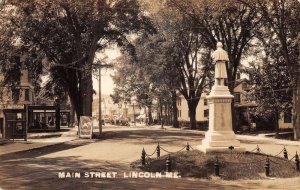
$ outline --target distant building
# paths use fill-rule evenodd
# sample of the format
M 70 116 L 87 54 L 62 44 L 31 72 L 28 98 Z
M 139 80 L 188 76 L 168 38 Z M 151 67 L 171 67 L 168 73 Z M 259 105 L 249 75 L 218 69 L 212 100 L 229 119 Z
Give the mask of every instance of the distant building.
M 118 104 L 114 104 L 114 103 L 109 95 L 102 94 L 101 97 L 101 109 L 102 117 L 105 121 L 116 120 L 120 120 L 133 121 L 138 118 L 139 115 L 141 110 L 139 105 L 137 103 L 133 103 L 123 102 Z M 96 96 L 93 101 L 93 116 L 94 118 L 98 118 L 99 114 L 99 100 Z
M 204 93 L 202 93 L 200 100 L 197 106 L 196 113 L 196 120 L 199 121 L 206 121 L 208 120 L 209 112 L 208 108 L 207 99 L 206 100 L 207 95 Z M 188 105 L 187 106 L 187 102 L 185 99 L 181 94 L 177 99 L 177 111 L 178 121 L 190 121 Z
M 254 122 L 250 114 L 249 113 L 249 108 L 251 108 L 256 107 L 256 106 L 255 102 L 251 102 L 247 99 L 246 95 L 246 91 L 247 91 L 249 86 L 248 81 L 247 79 L 238 79 L 236 82 L 234 90 L 235 111 L 237 115 L 237 121 L 236 121 L 239 126 L 248 125 L 253 122 Z M 280 117 L 278 121 L 279 123 L 279 127 L 280 129 L 293 128 L 292 123 L 292 117 L 291 110 L 290 112 L 282 113 L 281 112 Z
M 246 96 L 247 90 L 249 86 L 248 79 L 242 78 L 244 79 L 237 79 L 235 84 L 234 93 L 234 99 L 233 99 L 235 107 L 236 123 L 242 130 L 243 127 L 247 128 L 249 125 L 253 125 L 255 121 L 249 112 L 250 108 L 256 107 L 256 103 L 248 100 Z M 196 113 L 196 121 L 208 121 L 209 111 L 206 96 L 207 98 L 207 94 L 203 93 L 197 106 Z M 184 97 L 180 95 L 177 100 L 178 118 L 179 121 L 190 121 L 187 102 Z M 288 128 L 292 128 L 292 117 L 290 112 L 286 113 L 282 113 L 279 122 L 279 128 L 281 129 Z
M 31 82 L 28 71 L 24 69 L 24 70 L 21 71 L 20 84 L 20 85 L 13 87 L 15 88 L 11 88 L 4 86 L 0 87 L 0 125 L 1 133 L 3 132 L 4 120 L 4 109 L 24 109 L 24 105 L 29 105 L 34 104 L 34 88 Z M 0 83 L 2 83 L 3 85 L 4 76 L 0 74 Z
M 32 76 L 27 69 L 21 67 L 21 72 L 20 81 L 19 85 L 11 87 L 4 85 L 4 78 L 3 74 L 0 74 L 0 84 L 3 84 L 0 87 L 0 126 L 1 132 L 3 135 L 4 127 L 5 126 L 9 127 L 6 129 L 10 129 L 12 125 L 13 126 L 17 125 L 12 122 L 19 123 L 18 119 L 22 120 L 22 129 L 25 129 L 25 121 L 28 122 L 28 131 L 37 130 L 43 130 L 43 131 L 55 129 L 55 122 L 56 120 L 55 115 L 54 100 L 37 98 L 35 94 L 33 85 Z M 70 107 L 69 103 L 65 103 L 60 105 L 60 125 L 65 126 L 69 126 L 70 120 Z M 31 107 L 31 111 L 27 114 L 25 114 L 25 106 Z M 14 114 L 21 115 L 21 118 L 15 118 Z M 21 65 L 23 61 L 21 56 L 20 61 Z M 9 116 L 4 114 L 9 112 Z M 7 134 L 11 132 L 8 130 Z

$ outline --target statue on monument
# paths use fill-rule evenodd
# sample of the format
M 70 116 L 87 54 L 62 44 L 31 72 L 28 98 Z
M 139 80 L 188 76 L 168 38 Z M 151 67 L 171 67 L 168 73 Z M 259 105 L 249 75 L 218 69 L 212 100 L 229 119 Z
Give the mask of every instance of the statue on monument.
M 240 141 L 236 139 L 236 137 L 232 129 L 232 118 L 231 103 L 234 96 L 230 92 L 227 85 L 226 87 L 224 84 L 227 77 L 226 61 L 229 61 L 227 52 L 222 48 L 222 43 L 218 41 L 216 51 L 212 54 L 215 64 L 215 85 L 211 89 L 209 96 L 207 96 L 209 109 L 209 130 L 205 133 L 205 137 L 202 141 L 202 144 L 198 146 L 198 149 L 206 153 L 209 152 L 230 152 L 229 147 L 234 147 L 234 150 L 242 152 L 246 149 L 240 146 Z
M 217 50 L 213 53 L 212 57 L 213 57 L 214 62 L 216 62 L 215 67 L 215 85 L 220 86 L 224 86 L 225 84 L 225 80 L 227 77 L 226 63 L 225 62 L 229 60 L 227 52 L 222 48 L 223 46 L 221 42 L 218 42 L 217 45 Z

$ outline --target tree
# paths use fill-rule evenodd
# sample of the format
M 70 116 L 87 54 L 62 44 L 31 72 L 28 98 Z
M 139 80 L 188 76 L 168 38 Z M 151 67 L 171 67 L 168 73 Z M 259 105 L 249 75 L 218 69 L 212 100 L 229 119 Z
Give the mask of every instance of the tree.
M 289 73 L 292 78 L 293 96 L 293 117 L 294 139 L 299 141 L 300 137 L 300 92 L 299 57 L 300 55 L 299 50 L 300 46 L 299 41 L 300 37 L 299 32 L 300 28 L 298 27 L 300 23 L 300 2 L 296 0 L 273 0 L 269 1 L 263 0 L 258 0 L 254 2 L 256 3 L 243 2 L 247 5 L 252 8 L 254 6 L 259 8 L 259 12 L 263 17 L 263 23 L 267 26 L 276 34 L 274 39 L 278 40 L 280 49 L 279 53 L 281 54 L 288 69 Z
M 191 129 L 196 129 L 196 109 L 202 93 L 206 87 L 207 83 L 206 79 L 210 76 L 210 72 L 212 69 L 210 54 L 210 50 L 207 50 L 204 46 L 203 39 L 199 33 L 193 30 L 194 24 L 187 16 L 167 3 L 156 3 L 156 5 L 151 4 L 153 9 L 151 12 L 151 17 L 155 19 L 155 23 L 158 29 L 158 32 L 164 40 L 160 47 L 156 47 L 161 49 L 160 51 L 163 55 L 163 59 L 170 73 L 170 76 L 174 78 L 176 75 L 176 79 L 169 84 L 172 86 L 173 107 L 175 107 L 174 100 L 176 97 L 176 91 L 180 92 L 188 102 Z M 178 111 L 174 110 L 174 114 Z
M 220 0 L 214 0 L 210 1 L 202 0 L 192 0 L 182 1 L 177 0 L 173 1 L 169 1 L 169 5 L 184 15 L 190 21 L 191 25 L 182 28 L 188 28 L 190 27 L 193 32 L 201 36 L 204 47 L 210 50 L 216 49 L 216 44 L 219 40 L 224 45 L 224 49 L 228 52 L 229 57 L 229 61 L 227 66 L 228 82 L 227 82 L 230 92 L 233 93 L 238 69 L 241 63 L 242 57 L 246 55 L 248 49 L 251 41 L 254 39 L 256 32 L 261 26 L 260 17 L 257 13 L 256 7 L 251 7 L 251 8 L 240 2 L 235 0 L 230 0 L 225 2 Z M 234 102 L 232 102 L 232 115 L 234 115 Z M 236 128 L 233 116 L 233 128 L 236 132 Z
M 251 87 L 247 93 L 247 97 L 250 101 L 254 101 L 258 107 L 253 108 L 255 116 L 262 118 L 271 118 L 275 125 L 276 135 L 278 135 L 279 129 L 279 125 L 278 121 L 282 116 L 283 113 L 290 113 L 292 106 L 292 97 L 291 82 L 291 78 L 288 72 L 287 66 L 285 65 L 284 60 L 280 54 L 278 54 L 278 41 L 272 40 L 272 47 L 267 47 L 263 52 L 265 53 L 260 53 L 256 54 L 261 58 L 256 59 L 255 62 L 251 63 L 249 67 L 245 69 L 247 74 L 249 75 L 251 79 L 249 82 Z M 272 39 L 272 35 L 270 35 L 270 39 Z
M 163 67 L 158 66 L 156 56 L 160 56 L 153 52 L 154 49 L 148 49 L 150 44 L 152 44 L 152 37 L 148 37 L 144 36 L 144 37 L 140 39 L 136 39 L 135 44 L 137 55 L 137 60 L 133 63 L 129 57 L 125 55 L 121 56 L 118 60 L 118 67 L 116 67 L 116 71 L 113 77 L 116 87 L 112 96 L 115 103 L 120 101 L 124 101 L 129 102 L 131 97 L 135 96 L 140 105 L 147 107 L 148 113 L 149 124 L 152 124 L 152 113 L 153 103 L 155 99 L 159 99 L 158 96 L 164 85 L 161 79 L 166 77 L 161 74 Z M 168 99 L 168 93 L 164 93 L 165 97 L 164 99 Z
M 135 54 L 134 49 L 127 37 L 128 34 L 148 32 L 155 32 L 150 21 L 142 13 L 139 5 L 136 0 L 117 0 L 113 1 L 99 0 L 62 1 L 58 0 L 54 3 L 46 0 L 37 0 L 33 1 L 12 1 L 6 7 L 14 9 L 14 14 L 7 18 L 10 24 L 10 32 L 14 31 L 13 33 L 15 38 L 20 38 L 24 45 L 42 51 L 47 58 L 50 65 L 50 72 L 48 86 L 59 88 L 59 90 L 66 91 L 70 98 L 71 103 L 74 107 L 76 111 L 78 119 L 82 115 L 92 115 L 92 95 L 93 91 L 92 84 L 92 70 L 98 66 L 94 64 L 96 58 L 96 53 L 102 50 L 110 44 L 114 43 L 127 50 L 133 55 Z

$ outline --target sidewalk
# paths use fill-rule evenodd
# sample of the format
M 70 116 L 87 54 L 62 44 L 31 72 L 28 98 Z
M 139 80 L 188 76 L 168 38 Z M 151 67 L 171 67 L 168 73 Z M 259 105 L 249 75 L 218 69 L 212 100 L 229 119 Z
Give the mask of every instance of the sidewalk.
M 29 133 L 27 141 L 20 140 L 10 141 L 6 141 L 0 140 L 0 155 L 30 150 L 63 143 L 74 140 L 78 138 L 76 134 L 78 129 L 76 128 L 71 128 L 67 131 L 52 132 L 44 133 Z M 277 139 L 270 137 L 265 136 L 265 134 L 260 134 L 255 136 L 249 135 L 236 135 L 237 139 L 244 143 L 248 144 L 249 143 L 253 145 L 260 144 L 269 144 L 287 146 L 300 146 L 300 141 L 293 141 L 287 140 Z M 145 129 L 149 129 L 160 130 L 162 125 L 146 126 L 138 125 L 125 128 L 120 126 L 110 126 L 104 127 L 110 131 L 119 131 L 120 129 L 124 130 Z M 174 128 L 170 126 L 164 126 L 164 131 L 185 131 L 191 133 L 199 134 L 199 143 L 202 140 L 200 136 L 205 135 L 205 131 L 198 131 L 181 128 Z M 97 132 L 97 128 L 95 127 L 93 132 Z
M 262 143 L 267 143 L 280 145 L 287 146 L 296 146 L 300 145 L 300 141 L 294 141 L 281 139 L 277 139 L 269 136 L 271 135 L 269 134 L 260 134 L 256 135 L 236 135 L 236 138 L 239 140 L 255 142 Z M 199 133 L 199 134 L 204 135 L 205 135 L 206 131 L 203 131 L 191 130 L 187 128 L 174 128 L 170 126 L 164 126 L 164 129 L 167 130 L 181 130 Z M 155 125 L 153 126 L 149 126 L 149 128 L 161 129 L 161 125 Z
M 5 140 L 1 140 L 0 143 L 0 156 L 6 154 L 24 151 L 31 151 L 29 150 L 40 148 L 57 144 L 59 144 L 77 139 L 77 129 L 75 128 L 70 128 L 69 130 L 65 131 L 52 132 L 44 133 L 30 133 L 29 132 L 27 141 L 21 140 L 9 140 L 11 141 Z

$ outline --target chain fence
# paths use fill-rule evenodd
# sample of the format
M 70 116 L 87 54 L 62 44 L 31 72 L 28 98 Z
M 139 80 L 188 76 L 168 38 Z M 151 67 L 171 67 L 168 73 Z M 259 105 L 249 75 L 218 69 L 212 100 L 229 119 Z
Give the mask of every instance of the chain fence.
M 276 154 L 274 155 L 268 154 L 265 152 L 257 145 L 255 148 L 249 151 L 243 152 L 234 151 L 234 147 L 229 145 L 228 149 L 230 149 L 230 154 L 236 156 L 237 160 L 241 160 L 245 153 L 254 153 L 267 156 L 261 159 L 248 162 L 237 162 L 221 160 L 216 155 L 214 165 L 214 172 L 216 176 L 219 176 L 220 162 L 223 164 L 230 164 L 238 166 L 239 165 L 248 165 L 259 166 L 263 165 L 265 169 L 265 175 L 268 176 L 270 175 L 270 165 L 272 165 L 272 169 L 280 168 L 278 166 L 283 165 L 275 161 L 273 158 L 280 158 L 286 161 L 284 164 L 288 163 L 289 164 L 293 164 L 290 162 L 294 161 L 296 171 L 300 172 L 299 156 L 297 152 L 294 156 L 288 153 L 285 147 Z M 158 143 L 158 144 L 152 154 L 147 154 L 144 148 L 143 149 L 141 159 L 142 166 L 148 168 L 152 161 L 161 157 L 161 151 L 165 151 L 168 155 L 165 162 L 166 167 L 166 171 L 168 172 L 172 171 L 171 164 L 172 166 L 171 154 L 174 154 L 185 151 L 196 150 L 188 143 L 177 151 L 170 151 L 163 147 Z M 153 157 L 155 153 L 156 153 L 156 157 Z

